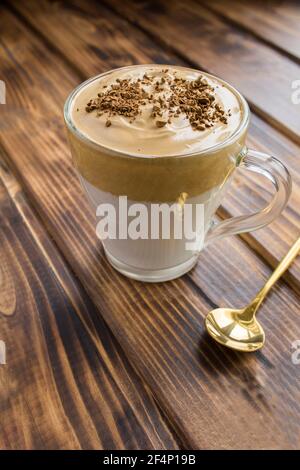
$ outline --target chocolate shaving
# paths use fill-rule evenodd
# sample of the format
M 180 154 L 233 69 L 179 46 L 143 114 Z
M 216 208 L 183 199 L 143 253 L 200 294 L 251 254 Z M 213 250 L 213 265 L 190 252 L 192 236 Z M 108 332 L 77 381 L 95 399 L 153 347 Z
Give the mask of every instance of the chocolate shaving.
M 203 131 L 208 128 L 213 127 L 216 122 L 228 123 L 227 117 L 231 115 L 230 110 L 227 114 L 222 107 L 216 101 L 214 88 L 209 84 L 204 76 L 200 75 L 197 79 L 192 81 L 170 75 L 167 68 L 161 71 L 163 75 L 160 80 L 145 73 L 142 78 L 135 80 L 118 78 L 111 86 L 104 85 L 96 98 L 89 100 L 86 106 L 86 112 L 97 111 L 97 116 L 107 114 L 106 127 L 113 125 L 109 117 L 116 115 L 125 116 L 131 124 L 142 111 L 142 107 L 148 104 L 152 105 L 151 117 L 155 122 L 156 127 L 161 128 L 182 114 L 189 120 L 191 126 L 194 130 Z M 153 88 L 155 93 L 148 92 L 143 86 Z M 164 119 L 157 120 L 157 116 Z
M 156 120 L 156 125 L 159 129 L 160 128 L 164 127 L 167 123 L 167 121 L 163 121 L 159 120 L 157 122 Z

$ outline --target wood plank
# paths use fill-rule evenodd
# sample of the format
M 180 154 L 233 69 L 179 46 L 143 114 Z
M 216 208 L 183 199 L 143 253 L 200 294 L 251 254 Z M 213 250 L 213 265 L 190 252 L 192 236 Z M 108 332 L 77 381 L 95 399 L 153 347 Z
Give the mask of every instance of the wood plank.
M 56 242 L 68 260 L 136 368 L 148 384 L 157 401 L 185 445 L 194 448 L 297 448 L 299 444 L 299 389 L 297 385 L 297 370 L 290 357 L 291 342 L 300 336 L 298 317 L 299 299 L 284 283 L 278 284 L 261 311 L 262 320 L 269 340 L 263 353 L 244 356 L 224 350 L 206 337 L 203 325 L 203 315 L 216 303 L 238 303 L 247 301 L 261 285 L 269 271 L 265 264 L 251 253 L 241 240 L 227 241 L 202 253 L 199 265 L 192 274 L 172 282 L 152 285 L 131 281 L 116 273 L 108 264 L 94 234 L 93 219 L 73 171 L 61 123 L 61 109 L 66 93 L 80 79 L 61 59 L 45 49 L 28 31 L 7 12 L 3 12 L 5 30 L 2 37 L 6 48 L 1 49 L 2 70 L 5 78 L 11 76 L 18 87 L 9 93 L 11 106 L 5 113 L 6 125 L 1 136 L 9 158 Z M 102 48 L 107 40 L 112 41 L 104 36 L 97 37 Z M 134 32 L 129 28 L 124 33 L 127 39 Z M 152 61 L 157 52 L 155 48 L 152 52 Z M 119 34 L 118 20 L 115 26 Z
M 1 162 L 0 173 L 0 287 L 0 339 L 6 343 L 6 365 L 0 365 L 0 449 L 7 449 L 137 449 L 178 448 L 176 443 L 165 423 L 151 395 L 133 370 L 93 304 L 78 282 L 70 273 L 47 234 L 33 213 L 19 185 L 8 169 Z
M 261 42 L 246 32 L 242 32 L 221 20 L 218 16 L 202 6 L 195 0 L 174 0 L 170 2 L 140 2 L 132 0 L 112 0 L 108 2 L 116 11 L 144 29 L 160 42 L 200 69 L 209 71 L 214 74 L 223 78 L 240 90 L 257 113 L 297 142 L 300 143 L 300 130 L 299 107 L 292 103 L 291 97 L 292 91 L 292 81 L 297 79 L 299 75 L 299 66 L 289 59 Z
M 286 54 L 288 54 L 293 58 L 300 60 L 300 6 L 298 0 L 289 0 L 277 1 L 269 0 L 262 2 L 259 0 L 239 0 L 238 5 L 236 1 L 232 0 L 201 0 L 199 1 L 229 20 L 251 32 L 259 38 Z
M 92 2 L 74 1 L 63 7 L 58 3 L 39 2 L 34 8 L 27 3 L 16 2 L 16 6 L 30 24 L 34 28 L 57 48 L 78 72 L 82 80 L 107 69 L 125 64 L 154 62 L 186 64 L 175 55 L 169 52 L 162 52 L 147 36 L 116 17 L 108 10 Z M 250 131 L 249 146 L 275 155 L 287 165 L 293 177 L 293 193 L 288 207 L 281 217 L 268 227 L 243 237 L 272 266 L 276 266 L 298 233 L 299 229 L 300 179 L 299 162 L 300 147 L 295 144 L 254 115 Z M 224 217 L 249 212 L 265 206 L 271 197 L 269 187 L 265 187 L 265 180 L 240 172 L 233 183 L 232 188 L 218 214 Z M 300 260 L 297 260 L 286 275 L 286 279 L 296 290 L 300 291 Z

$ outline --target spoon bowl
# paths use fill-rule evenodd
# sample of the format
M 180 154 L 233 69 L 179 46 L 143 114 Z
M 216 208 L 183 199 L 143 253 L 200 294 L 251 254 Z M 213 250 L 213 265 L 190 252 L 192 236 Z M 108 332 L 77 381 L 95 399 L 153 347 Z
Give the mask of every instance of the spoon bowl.
M 205 322 L 208 333 L 219 343 L 232 349 L 245 352 L 255 351 L 263 347 L 265 340 L 265 335 L 261 326 L 254 316 L 247 320 L 247 309 L 239 309 L 219 308 L 210 312 L 206 317 Z

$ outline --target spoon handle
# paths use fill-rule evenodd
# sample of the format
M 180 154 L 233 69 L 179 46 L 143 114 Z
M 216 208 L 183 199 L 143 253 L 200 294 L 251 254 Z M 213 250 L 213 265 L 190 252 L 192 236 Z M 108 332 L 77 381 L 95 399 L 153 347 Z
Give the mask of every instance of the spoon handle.
M 252 304 L 255 306 L 255 311 L 256 311 L 270 290 L 276 282 L 282 275 L 287 269 L 295 258 L 296 258 L 300 251 L 300 236 L 294 243 L 288 252 L 281 261 L 264 286 L 253 300 Z

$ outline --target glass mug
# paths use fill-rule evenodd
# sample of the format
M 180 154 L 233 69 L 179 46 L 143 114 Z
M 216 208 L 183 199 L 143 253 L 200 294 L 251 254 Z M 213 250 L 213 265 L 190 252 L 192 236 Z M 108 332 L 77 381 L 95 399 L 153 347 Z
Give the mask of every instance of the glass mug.
M 128 277 L 143 281 L 153 282 L 171 280 L 184 274 L 195 265 L 200 251 L 210 243 L 223 237 L 256 230 L 270 223 L 279 215 L 286 205 L 291 191 L 291 179 L 288 171 L 282 163 L 271 155 L 247 149 L 245 142 L 249 124 L 250 112 L 247 102 L 240 93 L 227 83 L 217 78 L 219 82 L 231 90 L 238 99 L 242 112 L 242 119 L 237 129 L 228 139 L 205 150 L 178 155 L 154 156 L 133 155 L 110 149 L 88 139 L 73 123 L 71 112 L 73 103 L 77 93 L 94 81 L 117 70 L 113 70 L 90 79 L 78 86 L 70 95 L 65 103 L 64 114 L 73 160 L 83 187 L 95 211 L 100 205 L 109 204 L 114 207 L 117 215 L 120 207 L 120 196 L 125 196 L 128 211 L 127 218 L 123 219 L 128 226 L 133 219 L 129 211 L 142 204 L 148 209 L 149 225 L 151 221 L 151 206 L 164 204 L 164 207 L 178 207 L 177 216 L 174 210 L 174 217 L 183 217 L 187 203 L 193 208 L 201 203 L 204 213 L 201 242 L 195 234 L 195 249 L 187 249 L 187 243 L 194 240 L 184 235 L 179 239 L 175 236 L 174 221 L 170 224 L 169 237 L 165 238 L 160 228 L 157 238 L 104 238 L 102 242 L 107 258 L 113 267 Z M 269 205 L 262 210 L 253 214 L 235 217 L 216 223 L 213 219 L 237 168 L 260 174 L 272 182 L 275 190 L 274 195 Z M 119 69 L 123 71 L 137 66 L 130 66 Z M 117 233 L 120 228 L 120 222 L 117 217 Z M 205 76 L 215 79 L 212 75 L 201 72 Z

